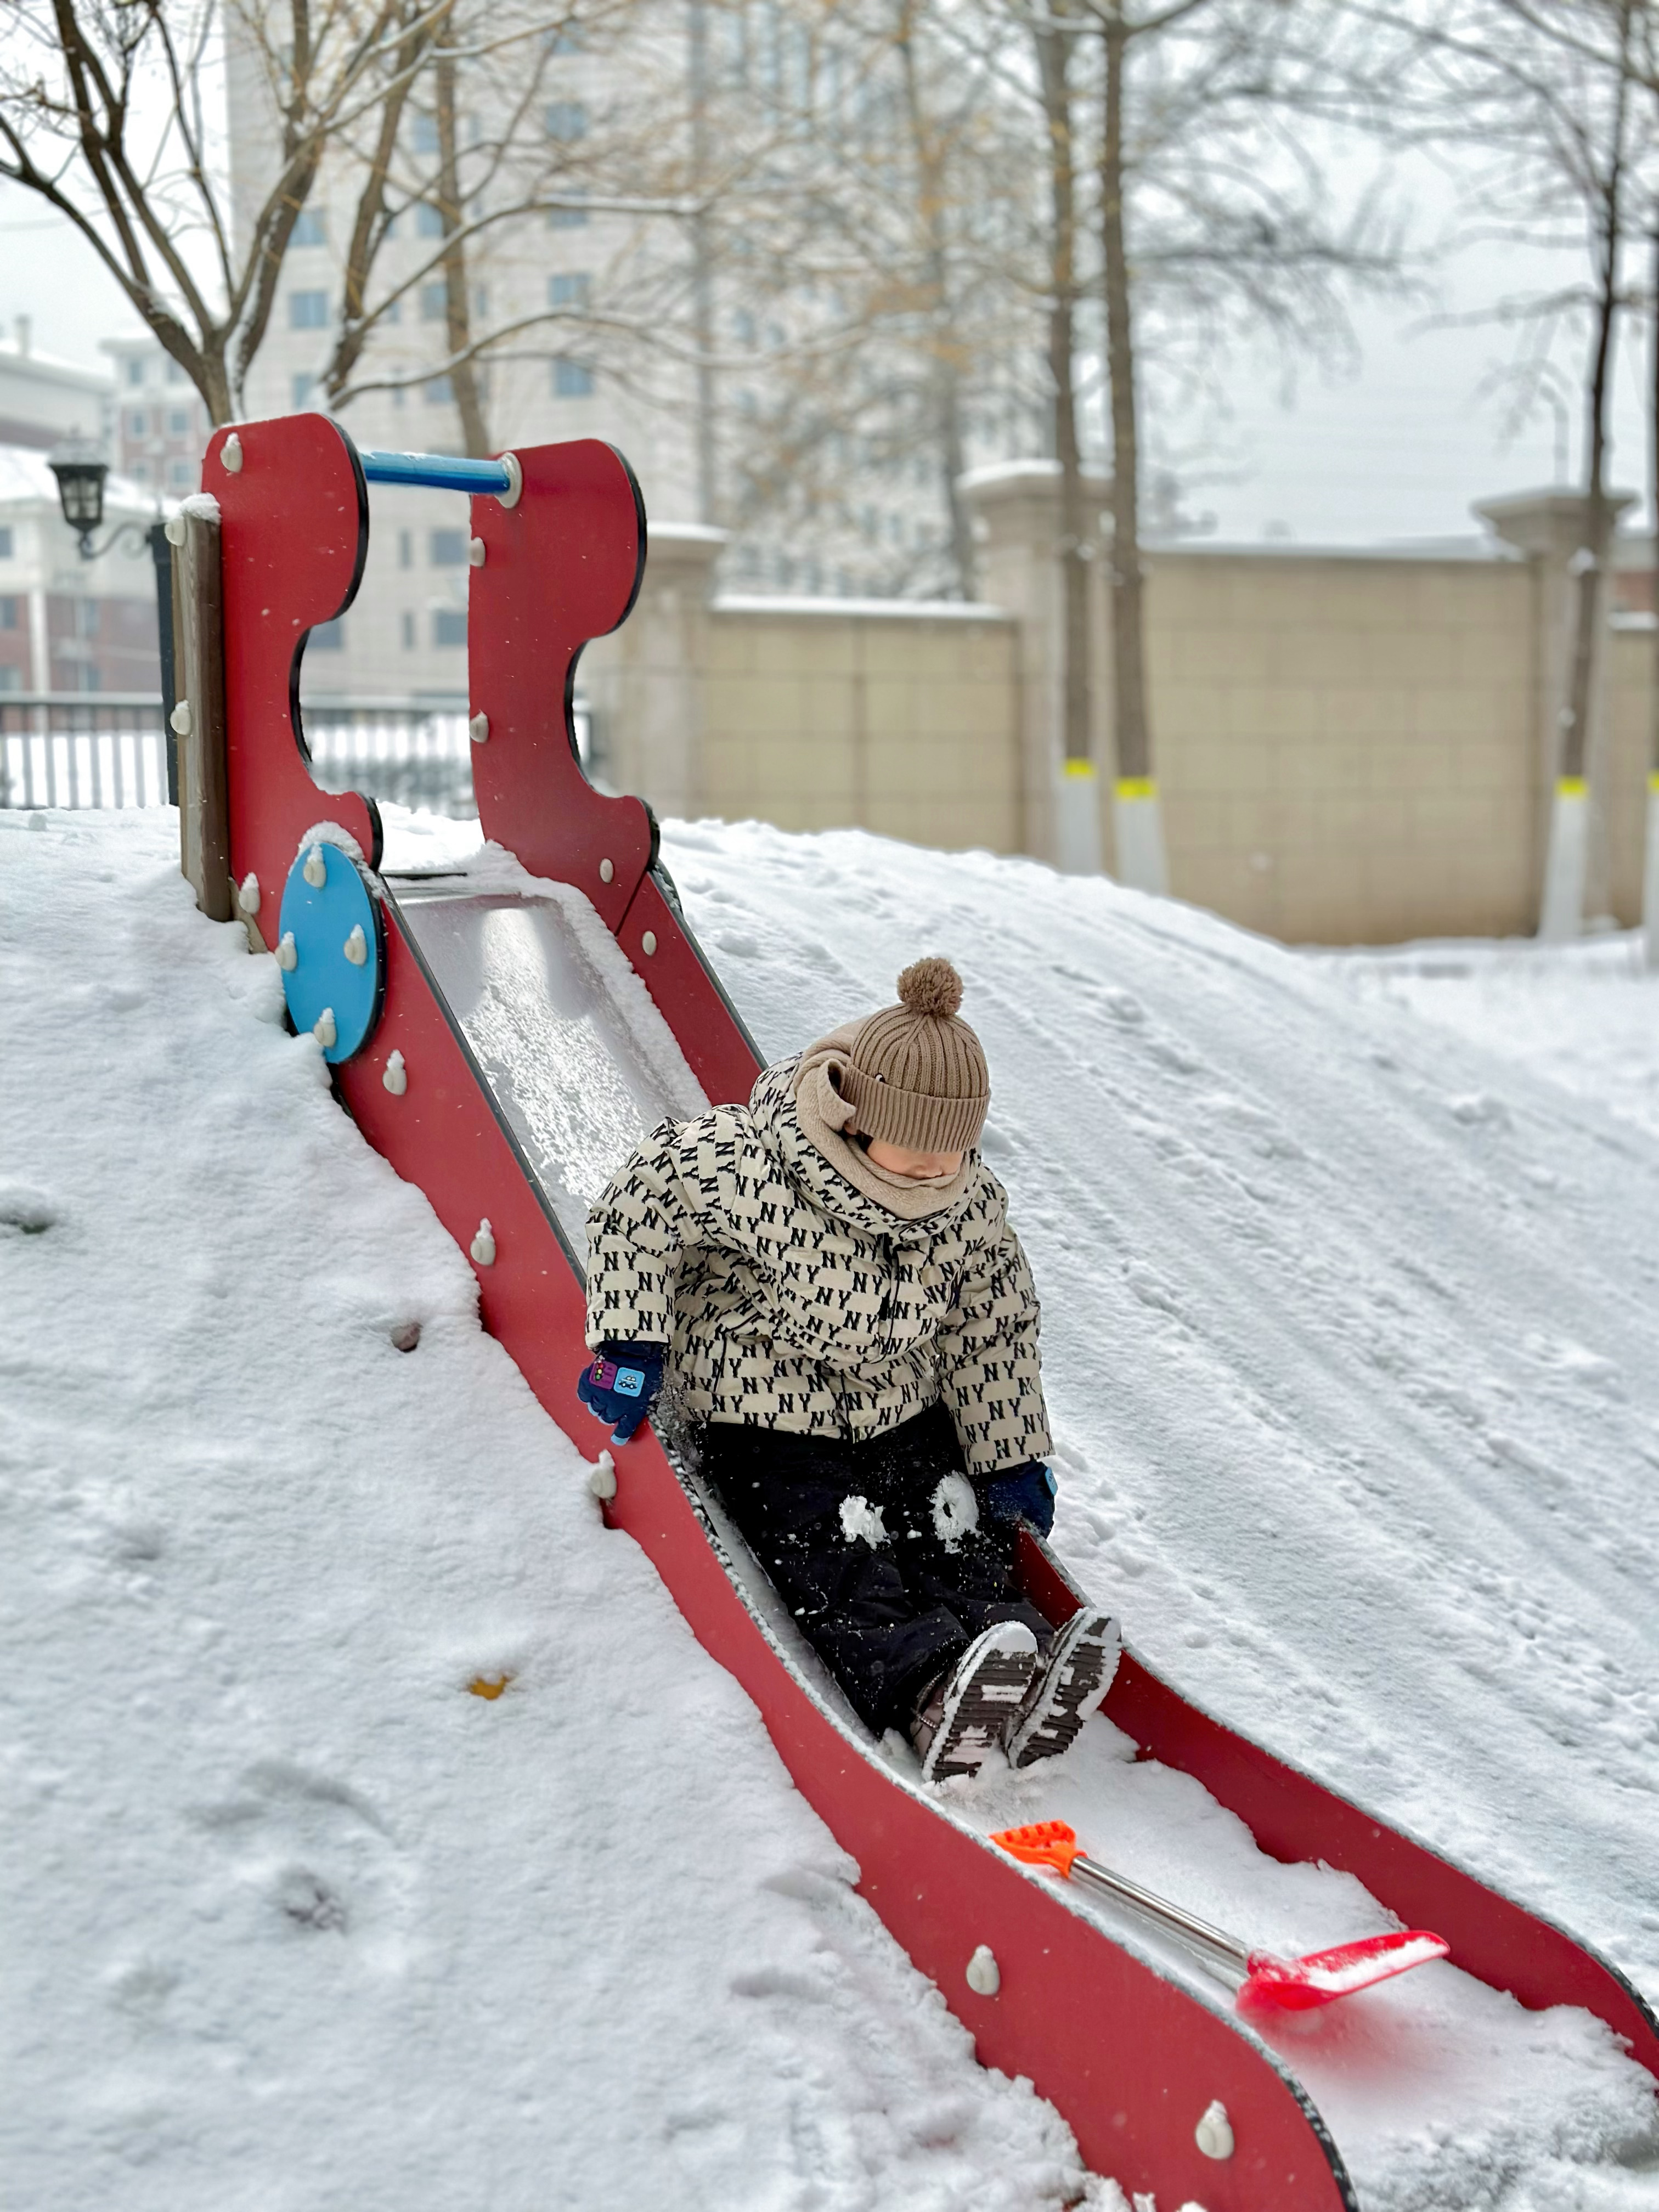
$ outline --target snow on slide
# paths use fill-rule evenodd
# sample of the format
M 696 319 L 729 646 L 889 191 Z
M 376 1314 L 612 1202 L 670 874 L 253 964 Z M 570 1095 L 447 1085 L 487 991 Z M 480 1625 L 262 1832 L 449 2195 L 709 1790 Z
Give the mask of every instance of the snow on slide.
M 1084 2186 L 1063 2126 L 1024 2089 L 975 2069 L 965 2038 L 847 1886 L 848 1868 L 787 1784 L 742 1696 L 697 1650 L 637 1553 L 599 1532 L 571 1450 L 474 1321 L 471 1277 L 418 1196 L 350 1136 L 307 1042 L 283 1036 L 275 970 L 194 916 L 157 824 L 0 821 L 0 968 L 10 1012 L 0 1193 L 0 1282 L 10 1311 L 0 1475 L 23 1570 L 0 1689 L 14 1759 L 2 2019 L 25 2070 L 0 2145 L 30 2204 L 584 2204 L 623 2195 L 708 2206 L 1059 2203 Z M 1016 862 L 701 824 L 665 839 L 690 915 L 769 1054 L 890 996 L 896 968 L 922 949 L 959 961 L 998 1089 L 988 1142 L 1038 1269 L 1063 1483 L 1059 1547 L 1161 1669 L 1258 1735 L 1589 1935 L 1653 1989 L 1659 1951 L 1646 1860 L 1659 1749 L 1639 1504 L 1659 1459 L 1659 1408 L 1629 1270 L 1659 1222 L 1659 1148 L 1542 1085 L 1208 919 Z M 1656 2204 L 1650 2086 L 1584 2014 L 1534 2014 L 1442 1966 L 1273 2034 L 1334 2124 L 1368 2208 Z M 656 1098 L 696 1111 L 696 1086 L 665 1030 L 570 899 L 529 924 L 493 854 L 467 883 L 469 927 L 434 943 L 446 899 L 400 896 L 567 1221 L 605 1168 L 582 1098 L 599 1095 L 605 1149 Z M 1258 1942 L 1306 1949 L 1382 1924 L 1352 1880 L 1272 1863 L 1191 1778 L 1127 1761 L 1126 1741 L 1097 1722 L 1062 1768 L 957 1789 L 951 1809 L 978 1827 L 1063 1816 L 1097 1857 Z M 452 831 L 399 821 L 386 865 L 443 861 Z M 532 1013 L 536 984 L 586 967 L 603 985 Z

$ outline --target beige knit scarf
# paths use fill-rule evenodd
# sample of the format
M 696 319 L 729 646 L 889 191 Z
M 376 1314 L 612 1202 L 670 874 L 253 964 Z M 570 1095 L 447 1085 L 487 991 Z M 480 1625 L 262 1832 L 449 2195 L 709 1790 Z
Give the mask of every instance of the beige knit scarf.
M 851 1021 L 803 1052 L 793 1085 L 797 1113 L 803 1133 L 835 1170 L 864 1195 L 902 1220 L 917 1220 L 944 1209 L 963 1195 L 977 1169 L 974 1154 L 967 1152 L 955 1174 L 920 1180 L 897 1176 L 878 1167 L 848 1134 L 857 1110 L 841 1093 L 838 1078 L 860 1024 Z

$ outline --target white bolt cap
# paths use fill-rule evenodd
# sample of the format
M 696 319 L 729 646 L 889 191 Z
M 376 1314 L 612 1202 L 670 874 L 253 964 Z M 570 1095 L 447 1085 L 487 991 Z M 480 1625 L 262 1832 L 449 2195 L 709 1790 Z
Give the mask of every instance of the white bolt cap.
M 251 872 L 244 878 L 239 890 L 239 900 L 243 913 L 248 915 L 256 915 L 259 911 L 261 902 L 261 893 L 257 874 Z
M 654 955 L 657 949 L 657 939 L 654 933 L 647 930 L 642 934 L 641 944 L 642 951 L 647 957 Z
M 481 568 L 485 564 L 487 557 L 487 548 L 483 540 L 474 535 L 469 539 L 468 552 L 469 564 L 474 568 Z
M 482 1221 L 470 1247 L 471 1256 L 477 1266 L 483 1267 L 493 1265 L 496 1257 L 496 1246 L 490 1222 L 486 1217 Z
M 244 454 L 240 435 L 233 431 L 225 441 L 220 453 L 221 463 L 228 472 L 234 473 L 240 472 L 244 464 Z
M 981 1945 L 975 1948 L 967 1966 L 965 1978 L 970 1989 L 976 1994 L 988 1998 L 995 1996 L 1000 1992 L 1000 1969 L 994 1955 L 988 1947 Z
M 601 1450 L 598 1462 L 591 1468 L 588 1477 L 588 1489 L 595 1498 L 607 1503 L 616 1496 L 617 1486 L 614 1462 L 609 1449 Z
M 169 724 L 175 734 L 181 737 L 189 737 L 191 728 L 191 712 L 188 698 L 178 701 L 169 716 Z
M 406 1092 L 408 1079 L 404 1060 L 400 1050 L 394 1049 L 389 1056 L 382 1078 L 383 1087 L 393 1096 L 402 1096 Z
M 1195 2132 L 1196 2145 L 1205 2156 L 1217 2161 L 1225 2160 L 1232 2156 L 1235 2149 L 1235 2137 L 1226 2110 L 1219 2100 L 1212 2100 L 1199 2121 Z
M 521 466 L 516 455 L 508 452 L 499 457 L 509 475 L 509 485 L 506 490 L 496 495 L 500 506 L 507 510 L 516 507 L 522 495 L 523 477 Z
M 615 872 L 613 862 L 608 858 L 602 858 L 599 865 L 599 873 L 601 882 L 608 884 L 613 880 Z
M 345 941 L 343 948 L 345 958 L 354 965 L 362 966 L 366 963 L 368 956 L 367 940 L 361 924 L 356 924 Z
M 302 870 L 304 880 L 313 888 L 322 888 L 326 881 L 326 865 L 320 844 L 313 844 L 307 854 Z
M 337 1032 L 333 1010 L 326 1006 L 314 1025 L 313 1033 L 319 1043 L 325 1051 L 333 1048 L 337 1043 Z
M 286 972 L 293 972 L 297 965 L 297 950 L 293 932 L 283 933 L 275 953 L 279 967 Z
M 489 735 L 489 716 L 482 711 L 471 715 L 469 723 L 469 733 L 472 743 L 481 744 L 487 742 Z
M 182 513 L 176 513 L 168 518 L 164 526 L 164 535 L 169 544 L 176 547 L 182 546 L 185 542 L 186 532 L 186 526 Z

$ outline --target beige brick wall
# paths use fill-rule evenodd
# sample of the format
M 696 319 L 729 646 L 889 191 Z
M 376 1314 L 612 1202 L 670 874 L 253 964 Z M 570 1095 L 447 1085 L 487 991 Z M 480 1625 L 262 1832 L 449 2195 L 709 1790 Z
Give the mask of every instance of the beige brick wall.
M 707 811 L 732 818 L 753 815 L 793 830 L 855 825 L 916 842 L 1016 852 L 1022 848 L 1023 812 L 1018 743 L 1018 635 L 1011 620 L 975 613 L 907 616 L 724 607 L 717 602 L 709 617 L 702 729 L 702 794 Z
M 1547 808 L 1536 669 L 1535 572 L 1522 561 L 1182 551 L 1153 557 L 1148 606 L 1152 711 L 1176 894 L 1289 942 L 1387 942 L 1425 936 L 1523 933 L 1534 927 Z M 854 825 L 934 846 L 1028 851 L 1042 808 L 1022 784 L 1019 625 L 990 611 L 917 611 L 915 615 L 737 601 L 709 608 L 698 648 L 701 747 L 694 804 L 701 811 L 806 829 Z M 1623 629 L 1613 636 L 1602 897 L 1626 926 L 1639 917 L 1653 634 Z M 1110 763 L 1103 763 L 1103 841 L 1110 866 Z
M 1389 941 L 1420 934 L 1513 932 L 1529 926 L 1535 877 L 1531 578 L 1521 562 L 1179 552 L 1155 557 L 1147 602 L 1152 710 L 1176 892 L 1273 935 L 1297 941 Z
M 1608 850 L 1611 911 L 1627 927 L 1640 921 L 1644 857 L 1647 779 L 1650 757 L 1656 637 L 1652 629 L 1620 629 L 1614 631 L 1612 667 L 1609 751 L 1605 784 L 1607 798 L 1604 821 Z

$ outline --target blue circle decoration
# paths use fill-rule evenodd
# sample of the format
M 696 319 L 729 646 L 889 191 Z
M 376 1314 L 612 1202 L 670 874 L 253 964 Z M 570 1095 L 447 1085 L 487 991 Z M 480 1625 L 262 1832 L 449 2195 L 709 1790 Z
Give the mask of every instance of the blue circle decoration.
M 386 949 L 383 916 L 362 866 L 337 845 L 313 841 L 302 847 L 288 875 L 281 905 L 278 952 L 288 1007 L 297 1033 L 315 1032 L 326 1011 L 333 1016 L 334 1042 L 323 1043 L 324 1059 L 331 1065 L 347 1061 L 373 1036 L 381 1013 L 385 989 Z M 307 868 L 322 875 L 320 883 L 307 878 Z

